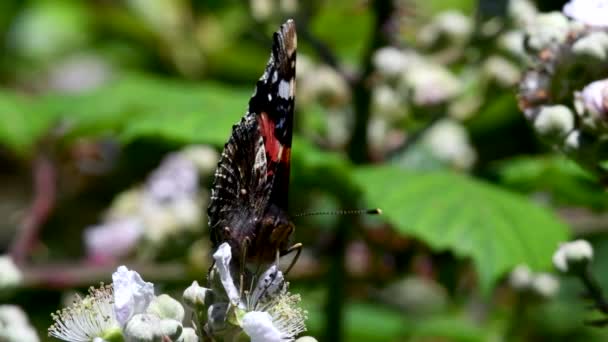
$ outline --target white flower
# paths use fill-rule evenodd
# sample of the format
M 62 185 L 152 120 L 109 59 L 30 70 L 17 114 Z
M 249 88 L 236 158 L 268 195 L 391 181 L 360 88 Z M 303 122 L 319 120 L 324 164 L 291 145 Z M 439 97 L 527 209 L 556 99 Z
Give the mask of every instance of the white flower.
M 474 164 L 476 157 L 476 153 L 470 143 L 466 129 L 456 122 L 447 118 L 438 122 L 429 129 L 423 139 L 423 141 L 430 149 L 433 154 L 439 159 L 450 164 L 459 169 L 468 169 Z
M 606 118 L 608 115 L 608 78 L 603 80 L 595 81 L 586 86 L 582 91 L 580 95 L 583 102 L 584 108 L 592 114 L 602 117 Z
M 590 26 L 604 27 L 608 27 L 608 0 L 572 0 L 563 6 L 563 13 L 569 17 Z
M 217 151 L 212 147 L 208 145 L 192 145 L 187 147 L 180 151 L 180 154 L 185 158 L 193 162 L 196 166 L 201 174 L 209 174 L 214 171 L 217 166 L 217 163 L 219 159 L 219 155 Z M 298 55 L 298 60 L 300 57 Z
M 125 326 L 129 319 L 136 314 L 145 312 L 151 302 L 154 298 L 154 285 L 148 282 L 144 282 L 141 277 L 137 272 L 128 269 L 124 266 L 120 266 L 112 276 L 114 293 L 114 302 L 113 306 L 116 314 L 116 318 L 121 326 Z
M 273 9 L 273 2 L 270 0 L 250 0 L 250 4 L 252 15 L 256 20 L 261 21 L 268 19 L 272 15 Z
M 409 60 L 406 54 L 405 54 L 400 50 L 394 47 L 383 47 L 375 52 L 372 61 L 376 69 L 382 74 L 388 77 L 396 76 L 400 74 L 407 68 Z
M 563 140 L 574 128 L 574 116 L 571 110 L 567 107 L 563 105 L 554 105 L 552 106 L 543 106 L 537 116 L 533 124 L 536 131 L 542 137 L 552 140 Z
M 561 244 L 553 256 L 553 263 L 556 268 L 562 272 L 567 272 L 571 270 L 572 266 L 579 264 L 587 264 L 593 257 L 593 248 L 588 241 L 580 239 L 574 241 Z
M 6 255 L 2 255 L 0 258 L 0 290 L 4 289 L 11 288 L 18 286 L 21 282 L 23 277 L 21 272 L 12 260 L 10 256 Z
M 243 316 L 242 323 L 243 330 L 251 337 L 251 341 L 293 341 L 297 335 L 306 330 L 305 323 L 307 316 L 307 312 L 298 306 L 301 299 L 299 295 L 293 295 L 288 292 L 288 283 L 285 282 L 282 272 L 278 269 L 276 265 L 273 265 L 260 277 L 258 283 L 251 296 L 247 296 L 246 305 L 247 309 L 247 313 Z
M 535 20 L 526 27 L 526 32 L 528 35 L 528 45 L 537 52 L 552 44 L 561 44 L 566 40 L 570 27 L 567 18 L 558 12 L 541 13 L 535 17 Z
M 15 305 L 0 305 L 0 341 L 7 342 L 39 342 L 39 338 L 35 330 L 30 324 L 26 315 L 21 308 Z
M 547 298 L 551 298 L 556 294 L 559 289 L 559 283 L 555 276 L 547 273 L 540 273 L 533 277 L 532 288 L 535 292 L 543 297 Z
M 456 96 L 461 90 L 461 82 L 447 69 L 440 65 L 420 60 L 414 63 L 403 76 L 405 82 L 413 91 L 413 103 L 419 106 L 426 106 L 440 104 Z
M 137 242 L 140 238 L 144 230 L 143 224 L 138 217 L 132 216 L 114 220 L 102 224 L 88 227 L 83 234 L 88 255 L 94 258 L 99 259 L 118 258 L 126 255 L 131 252 Z
M 89 342 L 98 337 L 102 337 L 118 333 L 120 333 L 120 324 L 117 320 L 113 306 L 114 298 L 112 285 L 103 285 L 98 288 L 90 288 L 87 296 L 83 298 L 79 297 L 76 300 L 71 306 L 51 315 L 55 323 L 48 329 L 49 335 L 65 341 L 74 342 Z
M 510 274 L 509 278 L 509 282 L 511 286 L 515 289 L 519 290 L 523 290 L 528 288 L 532 285 L 533 276 L 532 272 L 527 265 L 519 265 L 514 268 Z
M 222 243 L 214 255 L 217 270 L 223 287 L 231 303 L 216 303 L 210 306 L 208 310 L 209 321 L 214 329 L 221 328 L 223 321 L 231 321 L 225 317 L 229 309 L 238 308 L 241 328 L 250 336 L 252 341 L 294 341 L 296 336 L 306 330 L 305 323 L 307 313 L 298 306 L 300 299 L 300 295 L 293 295 L 288 292 L 288 283 L 286 283 L 283 275 L 276 265 L 272 266 L 259 277 L 255 287 L 251 293 L 245 292 L 244 298 L 240 298 L 230 271 L 231 250 L 228 243 Z
M 533 3 L 528 0 L 510 0 L 508 6 L 508 14 L 518 25 L 523 27 L 529 24 L 533 21 L 536 16 L 538 11 Z

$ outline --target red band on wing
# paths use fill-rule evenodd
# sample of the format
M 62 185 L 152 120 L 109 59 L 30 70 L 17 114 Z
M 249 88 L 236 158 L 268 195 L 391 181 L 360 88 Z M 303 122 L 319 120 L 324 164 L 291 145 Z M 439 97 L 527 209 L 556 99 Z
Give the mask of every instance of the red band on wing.
M 289 163 L 290 157 L 290 151 L 291 149 L 281 144 L 275 135 L 275 124 L 269 116 L 263 111 L 258 117 L 258 122 L 261 133 L 264 138 L 266 152 L 269 157 L 268 164 L 272 162 L 277 163 Z M 269 173 L 271 173 L 273 169 L 269 168 Z

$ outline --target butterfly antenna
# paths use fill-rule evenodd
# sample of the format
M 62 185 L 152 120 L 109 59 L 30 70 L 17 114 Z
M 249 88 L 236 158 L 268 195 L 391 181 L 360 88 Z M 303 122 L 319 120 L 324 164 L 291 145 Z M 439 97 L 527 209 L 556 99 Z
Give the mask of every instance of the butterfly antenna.
M 300 213 L 292 216 L 293 218 L 300 217 L 312 216 L 329 215 L 356 215 L 360 214 L 373 215 L 381 215 L 383 211 L 379 208 L 375 208 L 373 209 L 362 209 L 346 210 L 324 211 L 316 212 Z

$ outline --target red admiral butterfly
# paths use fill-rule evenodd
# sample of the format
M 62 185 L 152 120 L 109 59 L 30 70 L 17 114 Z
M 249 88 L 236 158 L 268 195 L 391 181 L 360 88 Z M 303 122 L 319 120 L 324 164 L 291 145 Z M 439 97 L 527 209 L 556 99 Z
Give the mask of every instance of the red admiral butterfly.
M 213 247 L 217 248 L 222 242 L 228 242 L 233 250 L 233 255 L 239 256 L 241 261 L 272 262 L 279 251 L 283 255 L 292 250 L 300 250 L 300 243 L 289 248 L 289 239 L 295 228 L 287 214 L 288 193 L 295 92 L 295 73 L 297 40 L 294 20 L 289 20 L 281 26 L 279 31 L 274 33 L 272 51 L 263 75 L 257 82 L 254 93 L 249 102 L 248 111 L 238 124 L 233 126 L 231 137 L 225 145 L 215 173 L 208 210 L 208 219 Z

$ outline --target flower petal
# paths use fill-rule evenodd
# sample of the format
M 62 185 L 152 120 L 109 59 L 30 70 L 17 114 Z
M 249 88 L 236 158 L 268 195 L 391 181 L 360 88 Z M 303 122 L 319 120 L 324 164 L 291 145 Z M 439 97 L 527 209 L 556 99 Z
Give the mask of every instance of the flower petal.
M 251 338 L 251 342 L 281 342 L 283 341 L 281 332 L 273 325 L 272 318 L 267 312 L 257 311 L 252 311 L 244 314 L 242 321 L 242 327 L 246 334 Z
M 239 303 L 240 301 L 239 291 L 237 289 L 235 285 L 230 271 L 231 251 L 230 245 L 228 243 L 224 243 L 219 246 L 217 250 L 213 255 L 214 261 L 215 259 L 217 269 L 220 275 L 220 279 L 228 297 L 232 303 Z
M 279 293 L 283 287 L 284 281 L 284 277 L 282 273 L 275 264 L 273 265 L 260 277 L 255 289 L 253 290 L 252 295 L 252 300 L 251 302 L 254 306 L 259 303 L 263 303 L 268 301 Z M 255 310 L 255 306 L 253 309 Z
M 114 292 L 114 308 L 117 320 L 123 327 L 133 315 L 145 312 L 148 306 L 154 297 L 154 285 L 148 282 L 144 282 L 141 277 L 137 272 L 128 269 L 124 266 L 120 266 L 112 276 Z

